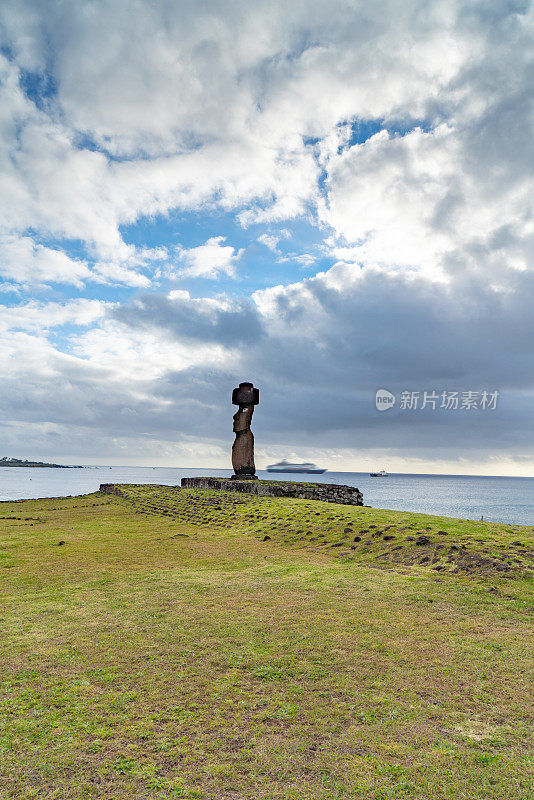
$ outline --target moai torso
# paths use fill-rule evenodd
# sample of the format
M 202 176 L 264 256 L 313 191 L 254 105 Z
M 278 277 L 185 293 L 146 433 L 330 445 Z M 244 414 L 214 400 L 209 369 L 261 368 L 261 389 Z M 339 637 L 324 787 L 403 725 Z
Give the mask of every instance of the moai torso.
M 234 421 L 233 429 L 236 434 L 235 440 L 232 447 L 232 466 L 236 475 L 245 474 L 255 475 L 254 450 L 254 437 L 250 429 L 254 406 L 242 406 L 233 417 Z

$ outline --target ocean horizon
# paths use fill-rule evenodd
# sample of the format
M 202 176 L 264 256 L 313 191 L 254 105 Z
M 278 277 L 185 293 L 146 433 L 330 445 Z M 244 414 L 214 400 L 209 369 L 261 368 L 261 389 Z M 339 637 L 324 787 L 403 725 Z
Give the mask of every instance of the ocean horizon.
M 295 475 L 276 473 L 276 477 L 264 470 L 257 470 L 259 479 L 291 480 L 343 484 L 358 487 L 363 493 L 364 503 L 372 507 L 473 520 L 480 520 L 482 516 L 488 522 L 534 525 L 534 477 L 522 477 L 401 473 L 394 473 L 385 478 L 374 478 L 363 472 L 327 472 L 321 475 L 305 474 Z M 73 496 L 97 491 L 101 483 L 147 483 L 178 486 L 182 477 L 210 476 L 215 477 L 230 477 L 232 469 L 111 466 L 82 466 L 69 468 L 45 468 L 5 467 L 0 469 L 0 501 Z

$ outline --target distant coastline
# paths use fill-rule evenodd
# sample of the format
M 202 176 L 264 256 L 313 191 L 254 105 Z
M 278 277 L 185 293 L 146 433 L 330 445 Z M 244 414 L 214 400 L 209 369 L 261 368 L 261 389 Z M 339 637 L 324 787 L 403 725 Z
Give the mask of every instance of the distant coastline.
M 0 459 L 0 467 L 15 467 L 38 468 L 58 468 L 65 469 L 80 468 L 78 465 L 64 465 L 44 462 L 24 460 L 13 458 L 4 457 Z

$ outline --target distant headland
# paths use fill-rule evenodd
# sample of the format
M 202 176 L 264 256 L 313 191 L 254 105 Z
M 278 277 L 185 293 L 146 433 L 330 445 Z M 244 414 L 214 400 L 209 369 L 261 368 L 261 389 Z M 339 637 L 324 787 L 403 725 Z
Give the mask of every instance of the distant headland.
M 76 465 L 65 465 L 35 461 L 24 460 L 13 458 L 4 457 L 0 459 L 0 467 L 31 467 L 40 468 L 44 467 L 51 468 L 63 468 L 67 469 L 72 468 L 80 468 Z

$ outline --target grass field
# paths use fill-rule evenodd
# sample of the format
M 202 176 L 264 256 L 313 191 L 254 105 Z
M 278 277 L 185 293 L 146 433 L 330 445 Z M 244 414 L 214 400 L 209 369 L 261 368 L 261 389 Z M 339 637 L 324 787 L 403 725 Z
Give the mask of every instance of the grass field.
M 195 490 L 122 486 L 122 494 L 0 503 L 0 798 L 84 798 L 203 798 L 207 800 L 337 800 L 346 799 L 526 800 L 532 798 L 532 566 L 534 529 L 299 500 L 279 500 Z

